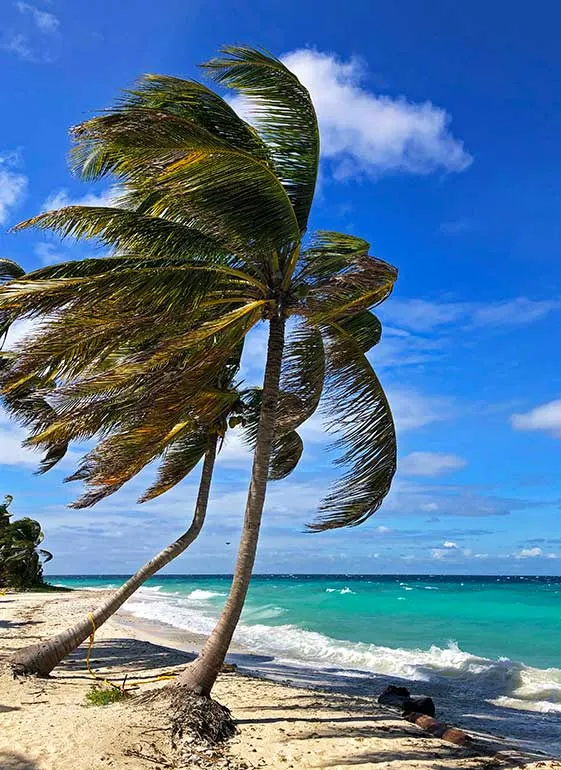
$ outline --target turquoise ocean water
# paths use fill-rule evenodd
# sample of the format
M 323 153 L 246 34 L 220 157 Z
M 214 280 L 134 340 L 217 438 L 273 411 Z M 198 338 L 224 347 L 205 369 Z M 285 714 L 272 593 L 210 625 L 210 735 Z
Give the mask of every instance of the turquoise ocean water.
M 471 728 L 493 729 L 518 739 L 521 744 L 561 755 L 561 577 L 387 576 L 282 576 L 255 576 L 235 640 L 255 656 L 256 666 L 266 675 L 293 678 L 356 692 L 376 694 L 386 681 L 411 680 L 419 683 L 414 689 L 432 694 L 445 705 L 446 715 Z M 205 634 L 211 631 L 229 589 L 228 576 L 175 576 L 157 576 L 127 602 L 125 609 L 137 616 Z M 49 576 L 49 582 L 72 587 L 104 588 L 121 584 L 126 576 Z

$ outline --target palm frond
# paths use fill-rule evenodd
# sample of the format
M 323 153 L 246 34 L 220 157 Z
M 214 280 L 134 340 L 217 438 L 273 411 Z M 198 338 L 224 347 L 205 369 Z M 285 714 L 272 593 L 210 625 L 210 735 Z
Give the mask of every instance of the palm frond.
M 379 320 L 373 313 L 368 310 L 362 310 L 355 314 L 344 318 L 338 323 L 340 327 L 354 338 L 364 353 L 379 343 L 382 333 L 382 326 Z
M 25 270 L 17 263 L 11 260 L 4 258 L 0 258 L 0 283 L 20 278 L 25 274 Z
M 88 166 L 95 177 L 111 174 L 134 189 L 162 196 L 159 206 L 152 205 L 152 213 L 158 214 L 167 211 L 170 200 L 179 197 L 184 208 L 200 225 L 199 229 L 236 249 L 240 241 L 245 244 L 258 242 L 276 249 L 300 240 L 300 233 L 292 207 L 284 189 L 266 162 L 228 144 L 194 122 L 150 109 L 131 109 L 93 119 L 81 126 L 82 143 L 88 158 Z M 100 147 L 97 162 L 93 163 L 95 145 Z M 77 165 L 83 169 L 82 161 L 78 158 Z
M 283 479 L 291 473 L 297 465 L 303 452 L 303 443 L 301 438 L 296 431 L 290 431 L 275 438 L 273 445 L 269 469 L 269 480 L 279 480 Z
M 148 216 L 135 211 L 117 207 L 83 206 L 74 205 L 40 214 L 15 226 L 12 230 L 17 231 L 33 227 L 52 230 L 62 237 L 85 238 L 96 238 L 106 245 L 113 247 L 121 253 L 140 254 L 146 264 L 152 256 L 170 260 L 193 259 L 217 261 L 224 261 L 224 251 L 216 240 L 192 227 L 161 217 Z
M 173 442 L 167 447 L 160 466 L 157 479 L 137 501 L 142 503 L 155 498 L 169 490 L 177 484 L 194 469 L 206 451 L 208 444 L 208 436 L 205 430 L 191 433 L 178 440 Z
M 334 232 L 321 231 L 316 233 L 310 247 L 301 254 L 298 281 L 307 286 L 308 290 L 304 303 L 309 318 L 315 323 L 338 320 L 357 313 L 381 302 L 389 296 L 397 277 L 397 269 L 385 261 L 368 255 L 369 244 L 361 238 Z
M 228 103 L 217 94 L 202 84 L 194 81 L 156 74 L 147 74 L 141 78 L 135 88 L 125 93 L 119 108 L 126 111 L 131 108 L 147 108 L 168 113 L 195 123 L 231 146 L 251 154 L 258 159 L 269 162 L 268 148 L 253 128 L 240 118 Z
M 322 392 L 325 372 L 324 348 L 320 329 L 304 324 L 300 324 L 291 331 L 286 344 L 283 359 L 280 388 L 282 393 L 289 393 L 298 398 L 298 404 L 290 404 L 284 398 L 279 398 L 279 420 L 290 419 L 290 415 L 284 413 L 288 410 L 295 411 L 296 406 L 296 421 L 292 423 L 295 428 L 313 414 L 318 406 Z
M 343 475 L 331 487 L 329 492 L 320 505 L 318 518 L 308 526 L 313 532 L 361 524 L 378 510 L 390 488 L 397 461 L 396 435 L 390 408 L 381 384 L 357 342 L 348 334 L 332 327 L 326 326 L 322 329 L 327 343 L 326 366 L 326 383 L 322 405 L 329 431 L 340 435 L 332 447 L 340 452 L 334 463 L 344 468 Z
M 221 49 L 222 56 L 212 59 L 202 66 L 219 83 L 235 89 L 250 101 L 257 130 L 268 145 L 277 175 L 285 188 L 294 208 L 301 233 L 306 229 L 316 182 L 319 158 L 319 132 L 315 110 L 308 92 L 295 75 L 278 59 L 266 52 L 243 46 L 226 46 Z

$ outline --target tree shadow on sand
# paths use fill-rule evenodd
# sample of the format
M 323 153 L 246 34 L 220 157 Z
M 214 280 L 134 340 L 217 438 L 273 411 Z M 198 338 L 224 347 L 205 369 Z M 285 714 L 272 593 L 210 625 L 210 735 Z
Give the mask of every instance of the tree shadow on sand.
M 4 770 L 38 770 L 39 766 L 36 762 L 18 753 L 0 751 L 0 767 Z
M 345 698 L 345 705 L 337 702 L 337 695 L 353 696 L 353 709 L 358 708 L 356 699 L 367 698 L 365 707 L 372 712 L 372 698 L 376 698 L 389 684 L 406 686 L 413 692 L 433 697 L 439 719 L 464 729 L 484 743 L 497 749 L 511 745 L 515 740 L 520 748 L 542 759 L 546 754 L 533 749 L 537 744 L 546 747 L 545 735 L 557 737 L 560 748 L 551 750 L 552 755 L 561 754 L 561 734 L 559 730 L 559 714 L 539 712 L 524 708 L 514 708 L 487 702 L 503 696 L 508 696 L 517 685 L 516 671 L 504 676 L 504 664 L 497 662 L 497 672 L 464 672 L 461 679 L 446 678 L 428 667 L 417 666 L 414 672 L 415 682 L 398 677 L 357 671 L 356 675 L 335 667 L 316 669 L 301 666 L 276 663 L 272 658 L 253 660 L 251 655 L 232 655 L 230 659 L 238 664 L 241 671 L 254 672 L 267 679 L 313 690 L 330 692 L 329 703 L 321 708 L 349 708 L 350 702 Z
M 111 669 L 111 676 L 122 674 L 130 676 L 134 674 L 134 679 L 152 678 L 151 668 L 173 668 L 186 665 L 197 657 L 192 653 L 186 653 L 149 642 L 130 639 L 105 639 L 95 644 L 91 652 L 90 664 L 95 670 Z M 86 659 L 88 643 L 86 642 L 66 658 L 53 672 L 53 676 L 62 671 L 83 671 L 87 677 Z M 148 671 L 151 672 L 143 677 L 141 672 Z

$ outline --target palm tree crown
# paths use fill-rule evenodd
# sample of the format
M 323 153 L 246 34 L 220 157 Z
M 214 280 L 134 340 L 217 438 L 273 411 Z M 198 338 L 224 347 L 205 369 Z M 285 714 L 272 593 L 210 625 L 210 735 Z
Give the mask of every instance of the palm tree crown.
M 109 207 L 71 206 L 37 216 L 19 226 L 49 228 L 64 236 L 96 238 L 112 248 L 112 256 L 54 265 L 9 282 L 0 292 L 0 312 L 43 319 L 40 328 L 22 347 L 2 377 L 9 408 L 29 423 L 32 443 L 52 452 L 72 439 L 101 437 L 76 474 L 91 490 L 77 505 L 91 504 L 116 489 L 162 452 L 166 466 L 189 467 L 194 429 L 216 421 L 235 396 L 219 382 L 235 350 L 260 320 L 295 318 L 284 351 L 275 439 L 276 454 L 293 464 L 302 447 L 294 430 L 317 409 L 321 397 L 343 473 L 322 502 L 319 517 L 310 527 L 316 530 L 359 524 L 377 510 L 388 491 L 396 468 L 395 432 L 387 399 L 365 353 L 380 340 L 380 324 L 369 308 L 388 297 L 398 274 L 394 267 L 369 255 L 369 244 L 360 238 L 329 231 L 305 236 L 318 171 L 319 135 L 315 112 L 307 90 L 280 60 L 260 50 L 229 47 L 203 67 L 217 83 L 235 89 L 253 105 L 254 127 L 241 119 L 222 97 L 198 82 L 147 74 L 113 109 L 74 128 L 71 165 L 86 181 L 114 177 L 122 192 L 116 205 Z M 57 418 L 29 408 L 29 385 L 51 388 L 48 400 Z M 180 474 L 167 477 L 177 484 Z

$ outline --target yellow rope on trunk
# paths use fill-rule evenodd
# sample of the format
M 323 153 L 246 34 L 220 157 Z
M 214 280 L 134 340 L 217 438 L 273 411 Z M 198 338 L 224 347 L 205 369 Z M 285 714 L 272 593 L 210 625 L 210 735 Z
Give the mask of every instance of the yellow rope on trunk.
M 124 693 L 127 679 L 126 675 L 122 684 L 118 685 L 111 681 L 95 673 L 92 669 L 90 664 L 91 652 L 95 641 L 96 625 L 92 613 L 88 613 L 92 628 L 89 638 L 89 643 L 86 658 L 86 667 L 89 674 L 95 679 L 102 682 L 106 685 Z M 177 674 L 164 674 L 151 679 L 129 682 L 128 687 L 137 687 L 142 685 L 176 678 Z

